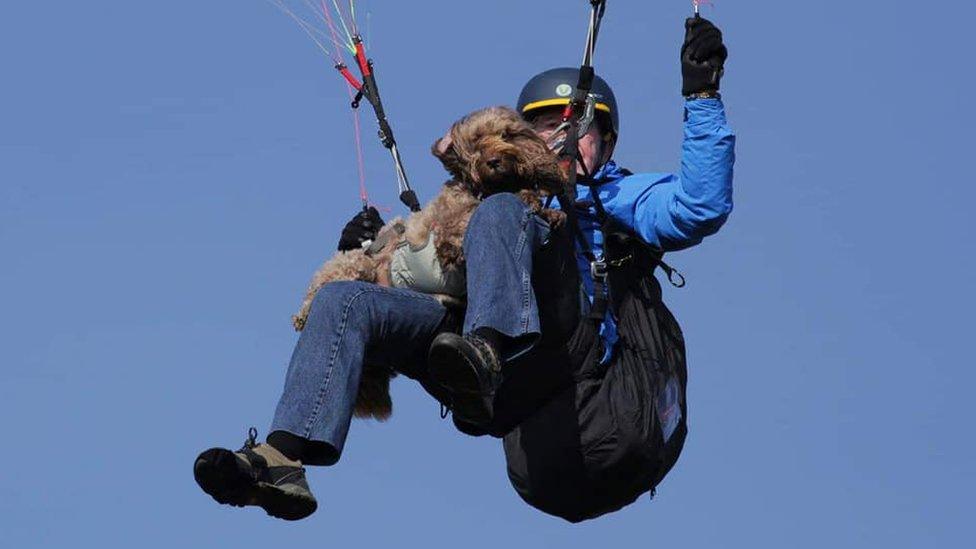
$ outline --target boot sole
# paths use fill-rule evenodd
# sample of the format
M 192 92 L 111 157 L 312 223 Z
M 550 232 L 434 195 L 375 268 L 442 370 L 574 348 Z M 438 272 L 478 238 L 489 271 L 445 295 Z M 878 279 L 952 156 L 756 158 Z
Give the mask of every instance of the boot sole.
M 449 392 L 452 398 L 451 411 L 459 419 L 480 428 L 487 428 L 494 415 L 481 392 L 481 383 L 477 368 L 469 362 L 465 355 L 457 349 L 446 344 L 436 344 L 431 347 L 428 358 L 428 367 L 431 378 Z
M 311 498 L 287 492 L 279 487 L 266 483 L 253 480 L 246 470 L 244 470 L 233 452 L 220 448 L 213 448 L 200 454 L 194 464 L 194 477 L 199 486 L 217 502 L 238 507 L 259 506 L 270 516 L 291 521 L 302 519 L 312 514 L 317 508 L 317 502 Z

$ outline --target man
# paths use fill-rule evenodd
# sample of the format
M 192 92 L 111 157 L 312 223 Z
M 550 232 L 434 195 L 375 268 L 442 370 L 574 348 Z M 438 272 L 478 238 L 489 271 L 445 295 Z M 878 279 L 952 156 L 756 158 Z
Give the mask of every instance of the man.
M 495 367 L 476 344 L 467 350 L 457 335 L 443 334 L 436 338 L 431 351 L 430 372 L 456 394 L 480 394 L 492 398 L 470 399 L 467 415 L 493 418 L 487 432 L 503 435 L 509 478 L 521 497 L 533 507 L 576 523 L 619 509 L 656 487 L 678 459 L 687 434 L 685 393 L 686 377 L 683 338 L 676 322 L 661 300 L 660 287 L 651 274 L 662 253 L 695 246 L 722 226 L 732 210 L 732 187 L 735 139 L 726 119 L 718 88 L 727 54 L 720 31 L 708 21 L 697 16 L 686 21 L 686 37 L 681 52 L 685 114 L 685 133 L 680 174 L 649 173 L 633 174 L 611 160 L 621 124 L 612 88 L 597 77 L 591 95 L 596 119 L 579 138 L 578 187 L 574 211 L 582 242 L 575 244 L 577 267 L 591 310 L 564 307 L 558 318 L 576 317 L 578 328 L 553 337 L 545 322 L 542 337 L 531 353 L 507 366 L 505 383 L 488 374 Z M 542 136 L 554 144 L 573 137 L 556 133 L 579 76 L 577 69 L 554 69 L 535 76 L 523 89 L 517 107 Z M 546 386 L 546 401 L 532 401 L 526 387 L 538 387 L 555 379 L 569 386 Z M 611 249 L 623 247 L 626 253 L 616 255 L 623 265 L 614 272 Z M 454 417 L 462 431 L 478 433 L 475 429 Z M 559 279 L 550 275 L 541 279 L 550 285 Z M 547 285 L 535 285 L 540 294 Z M 472 411 L 481 402 L 481 414 Z
M 435 298 L 414 292 L 355 282 L 329 284 L 319 291 L 292 357 L 267 442 L 259 445 L 253 429 L 241 451 L 213 448 L 202 453 L 193 464 L 196 482 L 218 502 L 239 506 L 258 505 L 271 515 L 294 521 L 314 513 L 317 503 L 306 483 L 304 465 L 332 465 L 339 460 L 348 430 L 364 361 L 387 365 L 421 381 L 438 399 L 452 406 L 458 426 L 467 432 L 500 434 L 494 407 L 495 393 L 503 381 L 503 365 L 530 360 L 535 347 L 545 347 L 547 333 L 565 333 L 564 318 L 545 318 L 551 302 L 578 301 L 578 288 L 568 290 L 557 284 L 528 284 L 529 280 L 557 279 L 566 259 L 535 262 L 553 248 L 549 227 L 512 194 L 488 196 L 471 218 L 464 245 L 469 295 L 460 335 L 456 335 L 451 316 Z M 720 34 L 696 32 L 691 24 L 684 51 L 686 95 L 707 94 L 688 101 L 689 125 L 694 143 L 685 145 L 684 165 L 691 177 L 633 176 L 633 183 L 609 160 L 618 127 L 616 107 L 612 100 L 601 108 L 611 119 L 595 126 L 580 142 L 584 165 L 598 169 L 594 177 L 627 188 L 622 200 L 606 202 L 611 214 L 621 216 L 648 241 L 672 250 L 693 245 L 720 226 L 731 206 L 731 133 L 725 128 L 719 100 L 711 96 L 718 90 L 717 72 L 724 57 Z M 351 249 L 374 237 L 381 222 L 374 211 L 355 217 L 343 232 L 340 248 Z M 551 117 L 540 104 L 521 106 L 545 134 Z M 603 329 L 609 356 L 615 339 L 611 319 Z M 698 149 L 713 146 L 721 150 L 702 159 Z M 532 390 L 531 399 L 543 404 L 546 391 Z M 590 224 L 583 227 L 594 244 L 600 244 Z M 408 367 L 429 362 L 429 372 Z M 705 49 L 702 35 L 711 40 Z
M 662 251 L 676 251 L 696 245 L 721 227 L 732 210 L 732 181 L 734 157 L 734 135 L 728 126 L 718 89 L 727 53 L 720 31 L 708 20 L 698 17 L 687 20 L 686 38 L 682 50 L 683 94 L 687 99 L 681 174 L 655 173 L 632 174 L 611 160 L 620 129 L 618 106 L 612 88 L 597 75 L 591 95 L 595 98 L 595 120 L 579 139 L 577 206 L 580 228 L 595 256 L 601 256 L 603 244 L 595 202 L 590 189 L 599 188 L 599 201 L 613 220 L 635 233 L 648 244 Z M 486 348 L 479 339 L 447 333 L 436 337 L 431 350 L 431 372 L 438 381 L 457 392 L 492 394 L 499 382 L 490 373 L 494 367 L 493 355 L 480 351 Z M 562 68 L 543 72 L 530 80 L 521 91 L 517 108 L 544 139 L 559 140 L 566 137 L 552 135 L 562 122 L 563 110 L 569 102 L 578 79 L 578 69 Z M 604 362 L 608 362 L 617 341 L 617 330 L 613 314 L 607 315 L 600 329 L 605 345 Z M 595 296 L 589 259 L 579 252 L 576 258 L 583 285 L 590 300 Z M 485 398 L 480 404 L 469 404 L 467 416 L 486 417 L 493 416 L 492 399 Z M 491 341 L 497 344 L 500 338 L 496 335 Z

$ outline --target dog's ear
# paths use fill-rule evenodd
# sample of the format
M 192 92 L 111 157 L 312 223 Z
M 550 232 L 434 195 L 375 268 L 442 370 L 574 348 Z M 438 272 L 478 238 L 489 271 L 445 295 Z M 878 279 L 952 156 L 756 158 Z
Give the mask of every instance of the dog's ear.
M 463 174 L 462 163 L 460 158 L 450 139 L 450 133 L 434 142 L 431 149 L 432 154 L 441 162 L 447 172 L 455 179 L 463 179 Z

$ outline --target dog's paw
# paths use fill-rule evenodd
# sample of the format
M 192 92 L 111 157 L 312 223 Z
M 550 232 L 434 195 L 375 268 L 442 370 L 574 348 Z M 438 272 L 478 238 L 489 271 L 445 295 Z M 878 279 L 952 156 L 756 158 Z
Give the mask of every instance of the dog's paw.
M 539 213 L 542 209 L 542 199 L 541 195 L 538 191 L 530 189 L 525 189 L 518 191 L 517 196 L 524 203 L 535 213 Z
M 540 215 L 546 220 L 550 227 L 554 229 L 562 226 L 566 221 L 567 217 L 565 212 L 549 208 L 545 208 L 541 210 Z

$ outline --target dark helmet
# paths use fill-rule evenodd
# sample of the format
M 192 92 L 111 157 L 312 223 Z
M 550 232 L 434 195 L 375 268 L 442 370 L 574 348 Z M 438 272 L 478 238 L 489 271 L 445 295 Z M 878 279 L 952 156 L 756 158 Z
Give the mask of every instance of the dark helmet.
M 527 118 L 531 117 L 530 113 L 535 110 L 551 107 L 568 105 L 575 91 L 579 78 L 579 68 L 556 68 L 541 73 L 532 78 L 523 88 L 519 97 L 517 107 L 518 112 Z M 595 95 L 596 101 L 596 112 L 605 114 L 602 118 L 609 119 L 610 127 L 615 137 L 619 132 L 619 114 L 616 99 L 612 89 L 600 76 L 595 76 L 591 93 Z

